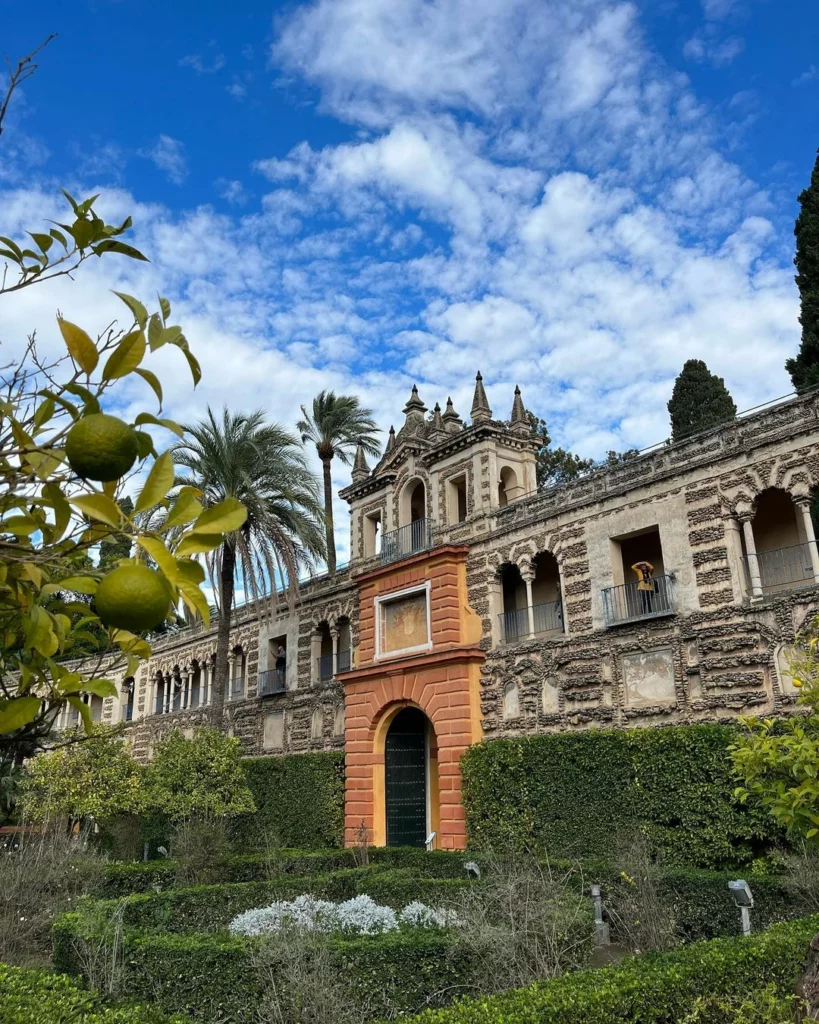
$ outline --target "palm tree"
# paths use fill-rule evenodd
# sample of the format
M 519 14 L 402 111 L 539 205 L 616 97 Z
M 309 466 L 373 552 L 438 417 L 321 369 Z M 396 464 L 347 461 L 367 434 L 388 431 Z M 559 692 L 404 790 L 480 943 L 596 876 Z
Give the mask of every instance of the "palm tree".
M 375 435 L 379 432 L 370 409 L 362 408 L 357 397 L 337 395 L 332 391 L 321 391 L 313 400 L 311 413 L 302 404 L 301 409 L 303 417 L 297 424 L 303 442 L 314 444 L 323 467 L 324 496 L 324 514 L 328 571 L 334 575 L 336 568 L 336 555 L 334 538 L 333 499 L 331 465 L 333 458 L 337 456 L 342 464 L 349 465 L 355 454 L 356 449 L 359 445 L 366 455 L 377 456 L 381 449 Z
M 239 568 L 245 589 L 261 611 L 261 600 L 279 578 L 291 596 L 295 589 L 300 569 L 325 555 L 321 524 L 322 513 L 317 479 L 307 466 L 300 440 L 277 423 L 266 423 L 263 412 L 232 414 L 225 408 L 220 422 L 209 407 L 206 420 L 186 428 L 186 437 L 173 447 L 175 463 L 185 471 L 176 484 L 193 484 L 203 492 L 202 503 L 208 508 L 231 496 L 240 500 L 248 512 L 244 526 L 229 536 L 207 561 L 219 611 L 213 694 L 214 718 L 220 718 L 228 673 L 228 651 L 236 569 Z

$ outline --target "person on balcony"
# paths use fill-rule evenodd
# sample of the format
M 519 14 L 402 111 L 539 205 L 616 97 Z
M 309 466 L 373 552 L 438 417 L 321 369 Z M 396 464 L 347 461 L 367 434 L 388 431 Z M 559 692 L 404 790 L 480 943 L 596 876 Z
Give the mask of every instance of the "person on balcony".
M 275 663 L 276 677 L 278 682 L 283 685 L 285 677 L 286 663 L 286 653 L 285 649 L 282 645 L 278 645 L 277 654 Z
M 639 561 L 630 567 L 638 576 L 637 588 L 640 600 L 641 614 L 650 614 L 653 610 L 653 598 L 655 587 L 653 576 L 654 568 L 652 564 L 646 561 Z

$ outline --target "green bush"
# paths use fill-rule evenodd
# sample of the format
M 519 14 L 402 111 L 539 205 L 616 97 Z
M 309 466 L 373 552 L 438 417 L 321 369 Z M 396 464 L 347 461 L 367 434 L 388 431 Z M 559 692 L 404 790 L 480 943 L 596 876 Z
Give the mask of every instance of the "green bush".
M 257 813 L 238 817 L 231 824 L 231 834 L 236 851 L 255 849 L 267 845 L 307 849 L 344 846 L 344 754 L 338 752 L 244 759 L 245 774 L 257 808 Z
M 774 926 L 770 931 L 747 938 L 720 939 L 694 944 L 673 952 L 632 957 L 613 967 L 578 971 L 544 983 L 490 997 L 463 1000 L 450 1008 L 426 1011 L 414 1018 L 415 1024 L 618 1024 L 626 1020 L 634 1024 L 668 1024 L 684 1020 L 703 997 L 743 998 L 770 985 L 779 996 L 793 991 L 795 980 L 805 967 L 810 940 L 819 927 L 819 916 Z
M 348 849 L 310 850 L 283 849 L 274 851 L 270 854 L 257 852 L 229 857 L 220 867 L 223 882 L 241 882 L 260 881 L 283 875 L 307 876 L 328 873 L 355 867 L 357 851 Z M 137 892 L 162 891 L 177 887 L 177 868 L 174 862 L 163 859 L 138 863 L 112 863 L 107 865 L 100 895 L 106 897 L 123 897 Z M 409 868 L 426 877 L 465 878 L 464 862 L 470 858 L 463 854 L 440 851 L 430 853 L 414 848 L 384 847 L 369 849 L 368 854 L 369 863 L 386 867 Z
M 581 733 L 494 740 L 470 747 L 461 760 L 468 833 L 476 848 L 541 848 L 556 856 L 580 858 L 608 855 L 615 840 L 636 830 L 644 831 L 668 864 L 714 868 L 748 862 L 783 837 L 774 822 L 761 811 L 735 804 L 728 747 L 735 735 L 733 727 L 718 724 L 623 730 L 598 730 Z
M 83 989 L 72 979 L 64 975 L 18 968 L 0 964 L 0 1020 L 5 1024 L 184 1024 L 181 1017 L 169 1018 L 153 1006 L 128 1006 L 106 1007 L 96 993 Z

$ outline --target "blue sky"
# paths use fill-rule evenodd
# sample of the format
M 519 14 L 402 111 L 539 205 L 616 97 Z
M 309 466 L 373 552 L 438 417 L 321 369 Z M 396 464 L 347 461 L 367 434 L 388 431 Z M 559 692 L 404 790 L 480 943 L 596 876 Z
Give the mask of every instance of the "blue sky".
M 168 294 L 203 364 L 205 379 L 195 394 L 176 363 L 159 364 L 169 378 L 168 411 L 184 419 L 198 415 L 207 403 L 257 408 L 288 424 L 321 386 L 358 392 L 388 428 L 415 381 L 429 407 L 452 394 L 459 412 L 467 412 L 475 370 L 482 370 L 497 415 L 508 415 L 516 382 L 528 405 L 547 418 L 556 441 L 587 455 L 653 443 L 667 434 L 666 400 L 683 360 L 698 356 L 723 377 L 742 409 L 790 390 L 782 363 L 798 347 L 798 301 L 792 278 L 793 219 L 819 143 L 819 6 L 799 0 L 317 0 L 307 3 L 76 0 L 25 5 L 2 3 L 2 52 L 20 56 L 53 30 L 59 33 L 16 104 L 0 147 L 2 233 L 15 233 L 54 213 L 58 183 L 84 194 L 102 189 L 106 213 L 134 213 L 136 242 L 152 257 L 150 268 L 103 261 L 75 283 L 60 282 L 0 310 L 0 339 L 10 353 L 34 326 L 45 344 L 57 344 L 51 313 L 57 308 L 91 330 L 116 312 L 107 289 Z M 124 403 L 144 407 L 147 395 L 127 392 Z

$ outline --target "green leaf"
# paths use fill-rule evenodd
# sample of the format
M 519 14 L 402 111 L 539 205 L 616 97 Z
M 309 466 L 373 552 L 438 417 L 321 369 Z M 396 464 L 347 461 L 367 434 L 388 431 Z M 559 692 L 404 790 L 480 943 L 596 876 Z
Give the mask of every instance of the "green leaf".
M 152 414 L 143 412 L 138 415 L 135 420 L 135 425 L 152 424 L 165 427 L 166 429 L 170 430 L 180 437 L 184 436 L 184 428 L 172 420 L 164 418 L 158 418 Z
M 23 253 L 19 246 L 11 239 L 4 236 L 0 236 L 0 241 L 11 250 L 17 262 L 22 261 Z
M 82 398 L 85 408 L 85 412 L 88 414 L 101 412 L 101 408 L 98 399 L 87 389 L 75 383 L 70 383 L 65 385 L 65 390 Z
M 157 376 L 151 371 L 141 368 L 136 368 L 134 372 L 145 380 L 153 390 L 156 395 L 159 402 L 159 407 L 161 411 L 163 400 L 163 392 L 161 384 Z
M 177 561 L 177 574 L 181 581 L 197 586 L 201 585 L 205 580 L 206 575 L 204 567 L 199 562 L 189 558 L 179 558 Z
M 202 374 L 200 364 L 196 358 L 188 349 L 182 349 L 190 368 L 195 388 L 201 380 Z
M 49 235 L 56 240 L 60 242 L 64 249 L 68 250 L 68 243 L 65 235 L 61 232 L 54 228 L 49 230 Z
M 208 603 L 203 593 L 196 584 L 184 582 L 180 582 L 179 589 L 184 603 L 193 612 L 201 617 L 204 623 L 206 628 L 210 625 L 210 611 Z
M 87 576 L 72 576 L 59 581 L 57 585 L 61 589 L 89 595 L 94 595 L 99 585 L 99 581 L 93 577 Z
M 90 337 L 83 329 L 64 319 L 58 317 L 58 325 L 70 354 L 83 371 L 89 374 L 93 372 L 97 365 L 99 357 L 97 349 Z
M 80 689 L 83 692 L 97 696 L 101 698 L 114 697 L 118 694 L 116 686 L 111 680 L 105 679 L 95 679 L 93 680 L 84 680 Z
M 135 431 L 138 445 L 138 458 L 141 460 L 145 459 L 150 455 L 157 456 L 153 440 L 148 433 L 140 431 Z
M 148 339 L 152 352 L 157 346 L 158 340 L 162 332 L 163 326 L 159 313 L 153 313 L 150 318 L 148 325 Z
M 43 254 L 47 253 L 52 245 L 54 240 L 50 234 L 28 232 L 30 236 L 41 250 Z
M 126 376 L 137 368 L 145 355 L 146 343 L 144 334 L 141 330 L 129 333 L 123 337 L 107 361 L 103 370 L 103 380 L 119 379 Z
M 13 732 L 35 720 L 40 710 L 41 702 L 39 698 L 26 696 L 22 696 L 5 701 L 0 708 L 0 734 Z
M 71 511 L 70 506 L 59 486 L 55 483 L 49 482 L 43 486 L 43 496 L 50 502 L 54 512 L 55 520 L 54 533 L 52 540 L 56 542 L 64 533 L 71 519 Z
M 196 519 L 202 512 L 202 507 L 195 489 L 182 490 L 176 497 L 163 527 L 168 528 L 187 524 Z
M 147 257 L 134 247 L 126 243 L 112 239 L 106 239 L 91 247 L 93 251 L 99 256 L 106 252 L 113 252 L 125 255 L 141 261 L 149 262 Z
M 68 697 L 68 703 L 78 711 L 82 720 L 85 731 L 90 732 L 93 726 L 90 707 L 79 697 L 73 695 Z
M 77 203 L 74 199 L 66 190 L 61 187 L 60 190 L 71 206 L 73 211 L 75 215 L 79 215 L 80 211 L 79 207 Z
M 55 403 L 54 398 L 48 395 L 35 411 L 33 419 L 35 430 L 38 430 L 53 417 L 55 410 Z
M 173 459 L 170 452 L 165 452 L 157 458 L 153 465 L 135 505 L 134 511 L 138 512 L 152 507 L 159 503 L 167 494 L 173 485 L 175 474 Z
M 17 537 L 24 537 L 29 536 L 34 533 L 39 529 L 39 525 L 37 521 L 27 515 L 16 515 L 0 520 L 0 533 L 7 533 Z
M 171 305 L 167 298 L 160 296 L 158 298 L 163 319 L 166 322 L 171 313 Z
M 95 493 L 84 497 L 70 499 L 70 504 L 77 508 L 84 514 L 91 518 L 105 523 L 116 528 L 120 528 L 122 524 L 122 513 L 116 502 L 107 495 Z
M 79 417 L 79 411 L 71 402 L 59 395 L 53 393 L 47 390 L 37 391 L 37 395 L 53 401 L 71 415 L 72 419 L 77 420 Z
M 224 538 L 223 534 L 219 533 L 208 534 L 200 533 L 187 535 L 179 545 L 176 550 L 177 555 L 181 557 L 189 555 L 206 553 L 215 549 L 223 542 Z
M 182 329 L 178 326 L 170 326 L 172 327 L 161 328 L 158 332 L 154 332 L 154 336 L 149 338 L 151 350 L 154 351 L 166 344 L 176 344 L 182 336 Z
M 191 529 L 193 533 L 224 533 L 233 532 L 243 525 L 247 518 L 247 510 L 236 498 L 228 498 L 204 511 L 198 518 Z
M 0 257 L 11 260 L 16 263 L 20 264 L 21 260 L 11 251 L 0 246 Z
M 125 293 L 114 291 L 114 294 L 122 300 L 132 313 L 140 328 L 144 332 L 148 319 L 147 310 L 139 300 Z
M 31 609 L 25 631 L 26 645 L 46 657 L 55 654 L 59 646 L 58 639 L 54 631 L 51 616 L 41 607 L 34 605 Z
M 164 543 L 159 539 L 141 535 L 137 540 L 138 545 L 144 549 L 153 560 L 162 573 L 171 583 L 176 584 L 177 580 L 177 562 L 173 555 L 169 552 Z

